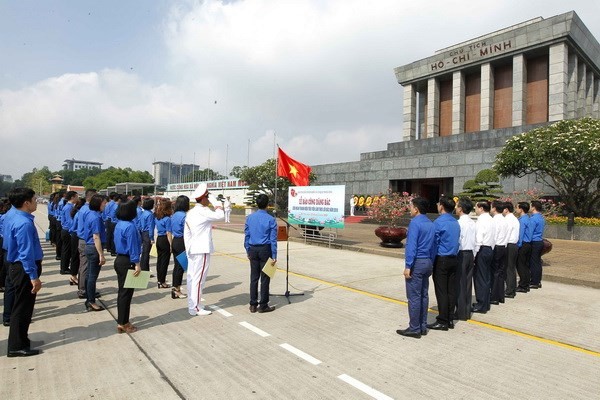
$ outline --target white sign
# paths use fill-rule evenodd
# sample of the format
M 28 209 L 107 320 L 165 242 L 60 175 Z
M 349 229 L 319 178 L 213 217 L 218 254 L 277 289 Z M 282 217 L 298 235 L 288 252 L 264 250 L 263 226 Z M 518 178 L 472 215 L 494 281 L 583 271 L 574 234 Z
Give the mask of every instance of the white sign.
M 345 186 L 346 185 L 337 185 L 335 186 L 297 186 L 289 187 L 288 196 L 288 223 L 298 225 L 309 225 L 336 228 L 344 228 Z

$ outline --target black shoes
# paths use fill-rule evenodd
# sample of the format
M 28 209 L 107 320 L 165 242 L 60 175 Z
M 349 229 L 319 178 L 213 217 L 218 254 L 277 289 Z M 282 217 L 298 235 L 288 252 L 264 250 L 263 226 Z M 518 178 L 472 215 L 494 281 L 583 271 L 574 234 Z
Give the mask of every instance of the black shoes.
M 40 354 L 40 351 L 36 349 L 26 349 L 28 348 L 14 351 L 8 351 L 7 356 L 8 357 L 25 357 L 32 356 Z
M 420 331 L 417 332 L 413 331 L 408 330 L 410 329 L 405 329 L 403 330 L 400 329 L 396 330 L 396 333 L 402 336 L 409 337 L 417 339 L 420 339 L 422 335 L 422 332 Z
M 515 298 L 516 294 L 512 293 L 505 293 L 505 298 Z
M 541 283 L 539 284 L 530 284 L 530 289 L 538 289 L 542 288 L 542 284 Z
M 257 306 L 255 305 L 251 305 L 250 304 L 249 309 L 251 313 L 256 313 L 257 311 Z
M 492 300 L 494 301 L 490 301 L 490 304 L 495 305 L 499 305 L 499 301 Z
M 487 312 L 487 310 L 485 310 L 482 308 L 478 306 L 473 306 L 472 311 L 473 313 L 477 313 L 486 314 Z
M 257 308 L 258 313 L 264 313 L 271 312 L 275 310 L 275 306 L 270 306 L 267 305 L 258 307 Z
M 518 287 L 516 290 L 517 293 L 525 293 L 529 292 L 529 288 L 526 288 Z
M 437 330 L 448 331 L 449 327 L 448 325 L 439 322 L 435 322 L 435 323 L 427 325 L 427 328 L 433 330 Z
M 10 326 L 10 321 L 3 321 L 3 326 L 8 327 Z

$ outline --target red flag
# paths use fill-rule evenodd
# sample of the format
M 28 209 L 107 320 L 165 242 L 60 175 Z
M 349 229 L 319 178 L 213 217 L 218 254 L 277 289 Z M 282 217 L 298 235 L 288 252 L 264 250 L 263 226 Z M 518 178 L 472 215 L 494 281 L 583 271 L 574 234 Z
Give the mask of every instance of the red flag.
M 277 175 L 279 176 L 288 178 L 293 185 L 300 186 L 309 186 L 309 175 L 311 171 L 311 167 L 295 160 L 291 158 L 278 147 L 278 152 Z

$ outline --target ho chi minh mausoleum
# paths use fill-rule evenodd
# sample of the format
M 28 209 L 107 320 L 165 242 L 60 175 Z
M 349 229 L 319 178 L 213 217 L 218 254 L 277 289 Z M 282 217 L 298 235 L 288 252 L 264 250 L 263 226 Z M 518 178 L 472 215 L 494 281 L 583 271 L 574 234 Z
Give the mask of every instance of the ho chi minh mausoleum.
M 404 89 L 403 130 L 402 141 L 388 144 L 387 150 L 363 153 L 359 161 L 313 166 L 319 185 L 346 185 L 346 194 L 376 194 L 390 190 L 416 193 L 434 201 L 442 194 L 461 193 L 465 181 L 472 179 L 481 169 L 490 168 L 506 140 L 512 136 L 555 121 L 589 116 L 600 118 L 599 92 L 600 84 L 600 45 L 574 11 L 545 19 L 537 18 L 439 50 L 432 56 L 394 69 L 397 79 Z M 551 190 L 531 177 L 505 179 L 501 182 L 505 192 L 537 187 L 550 194 Z

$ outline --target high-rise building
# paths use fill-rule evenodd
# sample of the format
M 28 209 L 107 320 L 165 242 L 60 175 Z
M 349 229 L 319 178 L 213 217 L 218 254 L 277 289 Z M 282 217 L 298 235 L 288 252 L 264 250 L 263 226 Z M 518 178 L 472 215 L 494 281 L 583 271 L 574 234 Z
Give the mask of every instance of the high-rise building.
M 81 169 L 102 168 L 103 163 L 96 162 L 92 161 L 87 161 L 71 159 L 65 159 L 62 166 L 63 170 L 74 171 Z
M 155 185 L 161 187 L 165 187 L 169 184 L 182 182 L 189 174 L 200 169 L 200 166 L 195 164 L 183 164 L 161 161 L 153 162 L 153 176 Z

